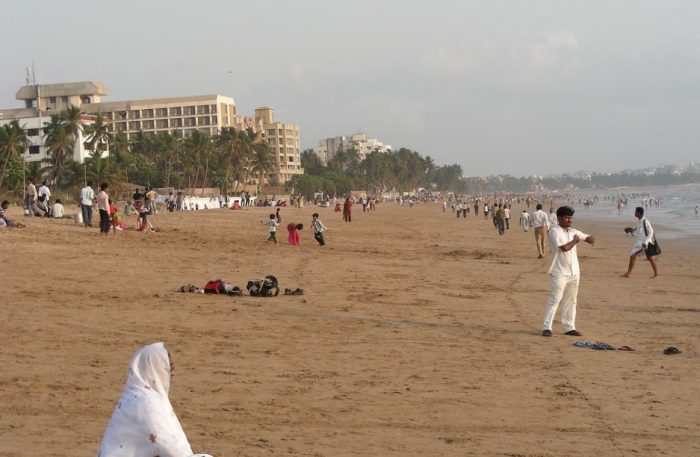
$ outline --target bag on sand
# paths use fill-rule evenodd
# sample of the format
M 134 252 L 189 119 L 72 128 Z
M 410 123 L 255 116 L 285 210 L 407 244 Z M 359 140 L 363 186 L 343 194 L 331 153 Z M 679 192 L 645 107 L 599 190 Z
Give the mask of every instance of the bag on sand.
M 275 296 L 279 295 L 279 287 L 277 277 L 269 275 L 262 279 L 252 280 L 248 281 L 246 288 L 248 289 L 251 296 L 262 296 L 266 297 Z

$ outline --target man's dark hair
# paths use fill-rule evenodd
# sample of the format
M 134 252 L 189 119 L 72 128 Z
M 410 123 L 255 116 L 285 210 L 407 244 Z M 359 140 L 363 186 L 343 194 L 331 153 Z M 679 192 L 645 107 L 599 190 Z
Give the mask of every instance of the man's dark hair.
M 642 207 L 636 207 L 635 211 L 636 213 L 638 212 L 642 217 L 644 214 L 644 208 Z
M 100 189 L 104 191 L 104 190 L 108 188 L 108 183 L 104 182 L 100 185 Z
M 539 210 L 543 209 L 542 208 L 542 204 L 537 203 L 539 204 L 536 205 L 536 209 Z
M 0 206 L 4 206 L 3 207 L 7 205 L 9 205 L 9 201 L 7 200 L 3 200 L 1 204 L 0 205 Z
M 91 180 L 88 180 L 86 183 L 86 185 L 91 187 L 93 184 Z
M 568 206 L 562 206 L 557 209 L 556 213 L 557 217 L 573 216 L 574 214 L 574 209 Z
M 312 217 L 314 217 L 318 218 L 319 216 L 319 214 L 318 213 L 314 213 L 313 212 Z

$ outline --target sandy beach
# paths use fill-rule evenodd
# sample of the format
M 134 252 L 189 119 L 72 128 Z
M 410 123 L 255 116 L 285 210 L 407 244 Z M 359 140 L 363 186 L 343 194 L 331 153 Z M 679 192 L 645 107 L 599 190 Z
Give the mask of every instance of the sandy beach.
M 26 219 L 14 207 L 8 214 L 28 225 L 25 229 L 0 230 L 2 300 L 0 347 L 0 456 L 94 456 L 126 377 L 130 355 L 143 344 L 164 340 L 176 366 L 170 397 L 194 451 L 222 456 L 659 456 L 700 456 L 700 256 L 698 239 L 661 240 L 660 277 L 651 282 L 649 265 L 640 259 L 631 279 L 622 279 L 633 239 L 621 231 L 632 219 L 619 223 L 574 220 L 573 226 L 598 238 L 595 246 L 579 246 L 582 273 L 577 322 L 582 338 L 564 336 L 556 316 L 553 339 L 540 336 L 543 312 L 549 290 L 548 259 L 537 259 L 533 233 L 524 233 L 516 224 L 501 238 L 490 222 L 471 214 L 465 220 L 432 204 L 402 207 L 386 203 L 370 214 L 355 205 L 352 223 L 343 223 L 341 214 L 325 208 L 282 208 L 282 230 L 288 222 L 304 222 L 301 246 L 287 246 L 285 229 L 278 233 L 279 245 L 267 245 L 266 219 L 270 209 L 216 210 L 163 214 L 151 219 L 163 232 L 146 234 L 129 231 L 104 239 L 70 220 Z M 267 274 L 278 276 L 282 288 L 304 288 L 305 295 L 269 298 L 210 296 L 174 292 L 180 285 L 222 278 L 238 286 Z M 315 210 L 329 229 L 326 247 L 316 246 L 309 228 Z M 578 340 L 631 346 L 634 352 L 592 350 L 571 345 Z M 669 357 L 661 352 L 670 345 L 683 352 Z

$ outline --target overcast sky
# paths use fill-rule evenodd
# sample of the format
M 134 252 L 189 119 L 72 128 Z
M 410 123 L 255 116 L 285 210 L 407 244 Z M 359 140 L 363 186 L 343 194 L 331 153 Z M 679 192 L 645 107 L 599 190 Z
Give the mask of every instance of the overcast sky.
M 483 1 L 294 0 L 284 1 L 179 0 L 49 1 L 22 0 L 4 3 L 0 20 L 0 108 L 21 107 L 14 94 L 25 83 L 25 69 L 34 59 L 39 83 L 99 80 L 110 89 L 103 101 L 219 93 L 235 98 L 238 114 L 251 114 L 258 105 L 275 107 L 278 120 L 300 125 L 303 148 L 313 147 L 323 138 L 362 131 L 396 148 L 403 146 L 432 157 L 437 164 L 461 163 L 467 175 L 502 174 L 523 175 L 595 170 L 617 170 L 700 160 L 700 3 L 696 1 L 535 0 Z

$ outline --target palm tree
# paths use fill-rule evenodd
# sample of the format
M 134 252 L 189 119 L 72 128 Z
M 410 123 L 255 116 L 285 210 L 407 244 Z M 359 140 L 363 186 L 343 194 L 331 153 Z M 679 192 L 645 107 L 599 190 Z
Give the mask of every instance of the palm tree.
M 186 141 L 185 140 L 186 147 L 197 159 L 200 166 L 204 165 L 204 177 L 202 187 L 202 195 L 208 183 L 209 161 L 210 163 L 211 140 L 210 136 L 203 133 L 197 130 L 196 129 Z M 198 167 L 194 184 L 196 188 L 198 177 L 199 169 Z
M 85 147 L 94 152 L 105 150 L 109 150 L 109 146 L 113 141 L 113 136 L 109 131 L 107 126 L 101 113 L 98 113 L 93 124 L 87 125 L 85 127 L 86 138 L 84 142 Z
M 79 108 L 75 106 L 71 105 L 67 110 L 61 111 L 60 116 L 62 123 L 66 128 L 67 134 L 71 136 L 75 142 L 78 138 L 80 133 L 83 131 L 82 120 L 81 118 L 82 114 Z
M 68 133 L 65 127 L 61 125 L 54 131 L 47 134 L 46 145 L 47 143 L 49 156 L 46 160 L 49 164 L 41 171 L 47 171 L 50 179 L 59 187 L 63 179 L 64 175 L 69 163 L 72 161 L 72 157 L 74 142 L 72 138 Z
M 4 159 L 2 173 L 0 176 L 0 187 L 1 189 L 5 174 L 8 163 L 11 159 L 19 159 L 29 145 L 29 141 L 25 131 L 20 127 L 18 119 L 0 127 L 0 153 Z
M 257 176 L 261 192 L 262 190 L 264 176 L 275 168 L 277 164 L 274 156 L 270 150 L 269 145 L 265 142 L 262 142 L 255 144 L 251 161 L 251 169 Z
M 113 183 L 121 181 L 121 170 L 117 167 L 114 159 L 110 157 L 104 157 L 98 152 L 92 152 L 90 157 L 85 160 L 85 173 L 87 178 L 93 180 L 93 182 L 111 182 Z

